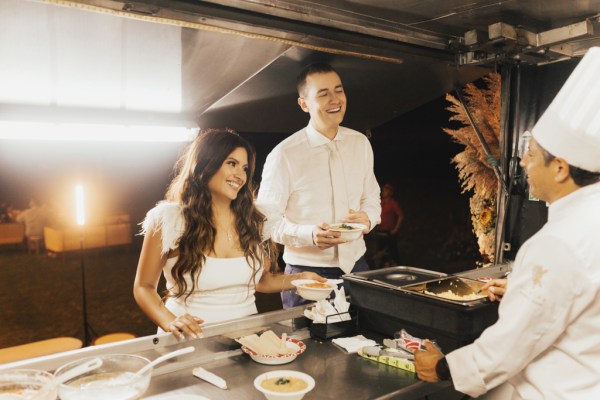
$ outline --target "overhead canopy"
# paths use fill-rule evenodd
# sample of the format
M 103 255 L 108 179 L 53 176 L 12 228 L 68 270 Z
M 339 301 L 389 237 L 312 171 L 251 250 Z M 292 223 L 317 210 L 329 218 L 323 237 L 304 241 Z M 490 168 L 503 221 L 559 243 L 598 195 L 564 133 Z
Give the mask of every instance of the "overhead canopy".
M 463 0 L 448 1 L 348 0 L 311 1 L 307 0 L 206 0 L 202 1 L 162 0 L 121 1 L 97 0 L 26 2 L 19 0 L 0 0 L 3 33 L 0 38 L 0 84 L 13 90 L 0 96 L 0 120 L 21 120 L 25 118 L 63 122 L 96 122 L 119 121 L 130 124 L 225 126 L 248 132 L 292 132 L 307 121 L 296 103 L 295 76 L 304 64 L 317 60 L 329 62 L 340 72 L 350 99 L 345 124 L 360 130 L 372 129 L 404 113 L 482 76 L 500 62 L 548 63 L 579 56 L 592 45 L 600 43 L 598 20 L 600 1 L 526 0 L 515 1 Z

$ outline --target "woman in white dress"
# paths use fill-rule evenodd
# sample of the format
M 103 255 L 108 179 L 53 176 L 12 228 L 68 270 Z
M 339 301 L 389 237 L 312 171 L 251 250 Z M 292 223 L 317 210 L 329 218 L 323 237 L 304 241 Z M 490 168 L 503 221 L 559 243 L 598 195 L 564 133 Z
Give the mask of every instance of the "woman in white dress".
M 257 312 L 254 295 L 255 291 L 271 293 L 292 289 L 291 281 L 297 278 L 326 280 L 315 273 L 288 275 L 271 273 L 270 265 L 276 265 L 276 251 L 271 241 L 261 241 L 261 231 L 265 217 L 254 207 L 253 194 L 254 151 L 249 143 L 233 131 L 224 129 L 202 132 L 190 145 L 175 166 L 175 176 L 166 192 L 166 199 L 149 211 L 143 224 L 144 239 L 134 284 L 134 296 L 141 309 L 162 329 L 182 339 L 186 334 L 195 339 L 201 332 L 200 324 L 217 322 L 247 316 Z M 167 289 L 163 297 L 159 295 L 157 288 L 161 273 L 165 276 Z

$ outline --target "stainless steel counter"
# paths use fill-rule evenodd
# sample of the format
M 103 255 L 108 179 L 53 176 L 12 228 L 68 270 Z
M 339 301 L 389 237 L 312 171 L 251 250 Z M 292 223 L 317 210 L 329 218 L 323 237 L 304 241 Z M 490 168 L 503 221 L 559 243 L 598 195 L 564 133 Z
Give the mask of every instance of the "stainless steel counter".
M 362 399 L 417 399 L 448 387 L 451 383 L 430 384 L 419 381 L 413 373 L 365 359 L 353 354 L 349 354 L 330 342 L 320 342 L 310 339 L 308 329 L 293 330 L 291 320 L 302 315 L 304 307 L 297 307 L 292 309 L 276 311 L 219 324 L 207 325 L 204 330 L 204 338 L 180 342 L 168 333 L 82 349 L 44 357 L 1 365 L 0 370 L 10 368 L 33 368 L 51 371 L 69 361 L 93 355 L 121 353 L 138 354 L 152 359 L 175 349 L 192 345 L 196 347 L 195 352 L 167 361 L 155 369 L 151 384 L 143 399 L 158 400 L 184 394 L 200 395 L 213 400 L 236 399 L 264 399 L 264 395 L 255 389 L 253 383 L 255 377 L 264 372 L 279 369 L 297 370 L 310 374 L 316 381 L 315 389 L 306 395 L 304 399 L 337 399 L 341 398 Z M 304 341 L 307 346 L 306 352 L 289 364 L 274 366 L 258 364 L 242 353 L 237 343 L 230 338 L 244 334 L 243 330 L 253 330 L 260 327 L 269 328 L 279 334 L 285 332 Z M 195 366 L 201 366 L 225 379 L 230 389 L 222 390 L 193 376 L 192 371 Z

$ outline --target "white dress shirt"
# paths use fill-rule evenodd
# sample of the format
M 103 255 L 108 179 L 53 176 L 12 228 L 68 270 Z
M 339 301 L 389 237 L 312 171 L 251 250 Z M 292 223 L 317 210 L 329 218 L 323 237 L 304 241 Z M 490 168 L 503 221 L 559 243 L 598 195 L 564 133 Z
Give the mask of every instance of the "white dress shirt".
M 327 145 L 331 140 L 315 130 L 310 123 L 307 127 L 295 133 L 276 146 L 268 156 L 265 163 L 260 188 L 257 199 L 257 206 L 267 217 L 264 233 L 265 238 L 270 236 L 274 241 L 285 245 L 283 259 L 287 264 L 320 267 L 339 267 L 334 247 L 322 251 L 313 244 L 312 232 L 315 224 L 341 222 L 333 220 L 332 190 L 329 172 L 329 153 Z M 342 160 L 349 206 L 356 211 L 366 211 L 371 224 L 370 230 L 381 221 L 380 190 L 373 171 L 373 152 L 368 139 L 362 133 L 340 126 L 335 139 Z M 355 261 L 365 254 L 366 248 L 363 237 L 351 242 Z
M 581 188 L 551 204 L 548 221 L 540 231 L 526 242 L 518 252 L 505 296 L 500 305 L 498 322 L 482 333 L 481 337 L 472 344 L 447 354 L 447 359 L 455 388 L 461 392 L 476 397 L 507 380 L 516 389 L 512 399 L 543 400 L 596 400 L 600 398 L 600 183 Z

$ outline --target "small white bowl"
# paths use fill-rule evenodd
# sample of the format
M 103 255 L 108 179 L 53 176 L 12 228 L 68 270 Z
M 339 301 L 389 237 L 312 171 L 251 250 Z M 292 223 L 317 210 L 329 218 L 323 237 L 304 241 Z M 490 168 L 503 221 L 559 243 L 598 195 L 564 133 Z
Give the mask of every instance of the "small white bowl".
M 263 393 L 268 400 L 299 400 L 303 398 L 305 394 L 314 389 L 315 385 L 314 379 L 309 375 L 298 371 L 288 370 L 278 370 L 264 373 L 258 376 L 254 381 L 255 388 Z M 303 380 L 309 385 L 304 389 L 293 392 L 279 392 L 268 390 L 261 386 L 261 384 L 264 380 L 274 378 L 279 378 L 279 377 L 283 378 L 288 377 L 298 378 Z
M 307 300 L 316 301 L 322 300 L 328 298 L 330 294 L 333 290 L 335 286 L 327 282 L 320 282 L 315 280 L 307 279 L 298 279 L 291 282 L 296 288 L 298 294 L 302 297 Z M 312 285 L 323 286 L 321 287 L 310 287 L 306 285 Z
M 294 350 L 294 352 L 289 354 L 281 355 L 261 355 L 256 353 L 247 347 L 242 345 L 241 349 L 244 353 L 249 354 L 252 359 L 257 362 L 262 364 L 271 365 L 279 365 L 288 363 L 294 360 L 299 355 L 303 353 L 306 349 L 306 345 L 302 341 L 295 339 L 291 338 L 287 338 L 286 343 L 288 348 Z
M 356 223 L 336 223 L 332 224 L 328 227 L 328 231 L 341 232 L 341 237 L 347 239 L 348 241 L 352 241 L 357 239 L 361 237 L 363 231 L 367 228 L 365 225 Z

